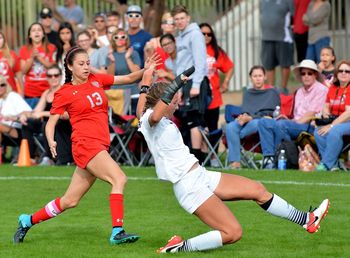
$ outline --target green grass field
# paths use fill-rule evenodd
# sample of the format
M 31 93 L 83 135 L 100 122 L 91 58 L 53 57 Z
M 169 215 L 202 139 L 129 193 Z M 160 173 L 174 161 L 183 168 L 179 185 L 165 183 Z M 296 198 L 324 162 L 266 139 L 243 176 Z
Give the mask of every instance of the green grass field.
M 65 212 L 56 218 L 35 226 L 28 233 L 24 243 L 19 245 L 13 245 L 12 238 L 17 226 L 17 218 L 20 213 L 32 213 L 54 198 L 63 194 L 69 182 L 74 167 L 41 167 L 19 168 L 3 164 L 0 168 L 0 216 L 1 220 L 0 233 L 0 257 L 160 257 L 154 251 L 165 243 L 172 235 L 177 234 L 187 238 L 206 232 L 210 229 L 194 216 L 188 214 L 178 205 L 172 192 L 171 184 L 156 180 L 154 168 L 124 168 L 129 179 L 125 194 L 125 230 L 142 235 L 137 243 L 117 246 L 110 246 L 108 241 L 111 229 L 109 210 L 109 185 L 98 180 L 77 208 Z M 350 173 L 305 173 L 294 171 L 260 171 L 242 170 L 237 173 L 263 182 L 270 191 L 275 192 L 286 199 L 297 208 L 308 210 L 310 205 L 317 206 L 325 198 L 331 199 L 331 207 L 318 233 L 311 235 L 295 224 L 269 215 L 253 202 L 245 201 L 227 203 L 243 226 L 243 239 L 237 243 L 216 250 L 199 253 L 175 254 L 176 257 L 325 257 L 350 257 L 350 248 L 348 243 L 350 206 Z

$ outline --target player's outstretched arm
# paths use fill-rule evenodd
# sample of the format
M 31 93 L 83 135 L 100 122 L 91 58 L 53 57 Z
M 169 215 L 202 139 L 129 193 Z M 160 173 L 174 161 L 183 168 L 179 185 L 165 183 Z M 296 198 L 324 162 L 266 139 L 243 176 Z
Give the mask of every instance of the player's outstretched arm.
M 146 69 L 143 75 L 141 83 L 142 86 L 141 87 L 140 95 L 137 106 L 136 113 L 136 114 L 139 120 L 140 119 L 143 113 L 144 108 L 146 103 L 146 98 L 148 90 L 152 83 L 153 79 L 153 75 L 155 67 L 154 65 Z
M 118 76 L 114 76 L 114 84 L 119 85 L 128 84 L 133 83 L 142 78 L 144 72 L 148 69 L 152 67 L 155 67 L 161 63 L 159 55 L 155 53 L 145 61 L 144 69 L 139 70 L 135 72 L 131 73 L 127 75 Z
M 156 124 L 166 115 L 169 109 L 167 107 L 172 101 L 175 95 L 180 88 L 184 86 L 188 79 L 188 75 L 189 77 L 195 70 L 194 66 L 192 66 L 192 67 L 186 70 L 181 74 L 176 77 L 174 81 L 173 81 L 165 88 L 164 92 L 161 97 L 161 101 L 158 101 L 154 108 L 152 113 L 149 118 L 149 124 L 152 126 Z
M 57 155 L 56 149 L 57 145 L 57 143 L 54 139 L 55 129 L 55 127 L 60 117 L 60 115 L 58 114 L 53 114 L 55 115 L 50 115 L 49 119 L 46 125 L 45 130 L 46 135 L 49 147 L 53 158 L 55 158 Z

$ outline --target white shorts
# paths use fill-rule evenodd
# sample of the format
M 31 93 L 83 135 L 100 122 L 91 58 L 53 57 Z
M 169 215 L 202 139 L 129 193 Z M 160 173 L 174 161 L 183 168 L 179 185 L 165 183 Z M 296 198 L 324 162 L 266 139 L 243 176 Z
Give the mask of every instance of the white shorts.
M 173 185 L 174 192 L 177 199 L 179 203 L 187 212 L 192 213 L 196 211 L 198 207 L 202 205 L 209 197 L 213 195 L 215 190 L 219 183 L 221 177 L 221 173 L 212 171 L 207 171 L 204 167 L 200 166 L 199 167 L 187 173 L 183 178 Z

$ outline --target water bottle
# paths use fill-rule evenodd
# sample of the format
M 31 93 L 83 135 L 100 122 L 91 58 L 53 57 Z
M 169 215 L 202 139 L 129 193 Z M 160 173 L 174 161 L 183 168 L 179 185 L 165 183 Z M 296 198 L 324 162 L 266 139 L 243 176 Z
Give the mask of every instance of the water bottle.
M 286 156 L 285 151 L 283 148 L 280 152 L 279 156 L 278 157 L 278 170 L 286 170 L 287 164 L 287 160 Z
M 273 113 L 273 118 L 276 119 L 278 118 L 281 112 L 280 111 L 280 106 L 276 106 L 276 107 Z

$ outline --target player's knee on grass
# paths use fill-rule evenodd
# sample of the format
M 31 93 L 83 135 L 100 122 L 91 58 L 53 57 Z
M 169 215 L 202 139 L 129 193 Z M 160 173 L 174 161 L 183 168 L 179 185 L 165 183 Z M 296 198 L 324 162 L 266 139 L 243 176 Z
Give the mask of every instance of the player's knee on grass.
M 228 226 L 224 231 L 221 231 L 223 244 L 230 244 L 234 243 L 238 241 L 242 238 L 243 232 L 241 225 L 237 224 L 239 225 Z
M 253 188 L 253 190 L 255 193 L 255 201 L 260 205 L 266 202 L 271 199 L 272 195 L 271 193 L 267 191 L 267 190 L 263 184 L 259 182 L 255 182 L 255 184 Z

